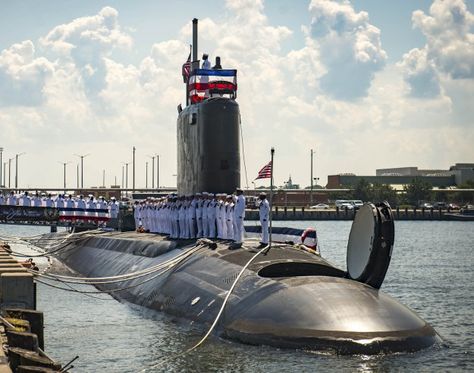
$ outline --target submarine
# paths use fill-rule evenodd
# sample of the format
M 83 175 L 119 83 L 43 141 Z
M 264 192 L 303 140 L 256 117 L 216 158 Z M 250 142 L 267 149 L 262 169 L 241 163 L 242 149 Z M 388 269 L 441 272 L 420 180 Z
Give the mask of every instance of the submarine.
M 413 311 L 380 290 L 391 261 L 395 238 L 395 227 L 391 208 L 386 202 L 364 204 L 358 211 L 353 222 L 347 246 L 346 270 L 337 268 L 322 257 L 319 252 L 304 245 L 299 229 L 272 228 L 274 242 L 262 252 L 255 247 L 256 241 L 247 238 L 241 247 L 230 249 L 228 241 L 217 239 L 173 239 L 160 234 L 110 231 L 49 234 L 38 240 L 38 244 L 84 278 L 97 279 L 95 286 L 121 301 L 127 301 L 208 327 L 215 324 L 214 335 L 243 343 L 342 354 L 375 354 L 419 351 L 442 341 L 435 329 Z M 198 20 L 193 19 L 193 57 L 186 83 L 186 108 L 178 107 L 177 131 L 178 163 L 178 194 L 192 194 L 203 191 L 232 193 L 240 183 L 240 155 L 239 140 L 240 110 L 236 101 L 237 71 L 218 68 L 210 70 L 199 69 L 197 42 Z M 61 247 L 53 246 L 51 238 L 61 239 Z M 116 281 L 99 281 L 99 279 L 121 279 Z

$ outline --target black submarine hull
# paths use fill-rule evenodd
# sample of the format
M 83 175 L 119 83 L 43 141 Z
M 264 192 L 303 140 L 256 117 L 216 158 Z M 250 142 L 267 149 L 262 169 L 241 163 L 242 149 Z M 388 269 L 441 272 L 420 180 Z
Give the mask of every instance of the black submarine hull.
M 260 256 L 244 273 L 230 297 L 216 330 L 216 335 L 249 344 L 262 344 L 285 348 L 294 348 L 334 352 L 340 354 L 371 354 L 415 351 L 432 345 L 440 340 L 435 330 L 423 319 L 388 295 L 365 284 L 346 278 L 346 273 L 332 266 L 320 257 L 292 246 L 273 247 L 266 256 Z M 213 250 L 205 245 L 176 267 L 159 276 L 133 279 L 122 283 L 97 286 L 102 290 L 112 291 L 112 295 L 116 298 L 209 326 L 214 320 L 230 287 L 245 263 L 256 253 L 250 249 L 228 250 L 226 242 L 217 241 L 217 249 Z M 149 268 L 176 256 L 197 244 L 191 241 L 174 241 L 158 235 L 114 232 L 77 240 L 78 236 L 63 250 L 58 253 L 59 259 L 72 269 L 88 277 L 103 277 L 124 274 Z

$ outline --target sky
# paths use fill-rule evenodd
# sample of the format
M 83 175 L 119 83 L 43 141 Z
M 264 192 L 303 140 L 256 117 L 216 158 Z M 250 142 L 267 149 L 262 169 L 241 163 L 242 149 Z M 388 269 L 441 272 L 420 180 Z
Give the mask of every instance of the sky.
M 199 18 L 199 52 L 221 57 L 223 68 L 237 68 L 245 163 L 240 185 L 250 187 L 260 168 L 270 160 L 270 147 L 275 147 L 274 173 L 276 186 L 290 178 L 303 187 L 310 184 L 310 153 L 314 150 L 314 175 L 324 187 L 328 175 L 343 173 L 374 175 L 377 168 L 416 166 L 425 169 L 447 169 L 455 163 L 474 162 L 474 0 L 418 0 L 402 1 L 378 0 L 330 1 L 249 0 L 101 1 L 60 0 L 0 1 L 0 147 L 4 148 L 3 161 L 11 164 L 13 186 L 15 173 L 15 155 L 19 154 L 18 187 L 63 187 L 63 163 L 67 163 L 67 187 L 75 187 L 78 155 L 90 154 L 84 160 L 84 186 L 100 186 L 105 169 L 106 185 L 121 183 L 124 164 L 132 162 L 132 147 L 136 146 L 136 187 L 145 187 L 146 161 L 149 165 L 148 185 L 151 186 L 151 156 L 160 155 L 160 186 L 176 186 L 176 106 L 184 101 L 185 87 L 182 82 L 181 67 L 189 52 L 192 18 Z M 268 180 L 257 180 L 256 185 L 269 185 Z

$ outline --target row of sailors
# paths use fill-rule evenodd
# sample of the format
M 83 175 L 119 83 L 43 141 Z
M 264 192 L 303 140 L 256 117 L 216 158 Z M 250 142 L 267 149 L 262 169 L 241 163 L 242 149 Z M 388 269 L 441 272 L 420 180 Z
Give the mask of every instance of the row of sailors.
M 38 207 L 54 207 L 59 208 L 82 209 L 87 211 L 79 211 L 70 212 L 64 211 L 63 215 L 86 216 L 84 215 L 105 216 L 108 214 L 111 218 L 117 218 L 119 210 L 119 205 L 114 196 L 110 201 L 106 201 L 104 197 L 99 197 L 96 201 L 93 195 L 89 195 L 87 200 L 81 195 L 76 197 L 63 195 L 59 194 L 54 200 L 51 194 L 40 196 L 38 192 L 32 197 L 29 196 L 28 192 L 24 192 L 20 197 L 11 192 L 7 198 L 0 193 L 0 205 Z M 108 213 L 102 212 L 88 211 L 86 210 L 108 210 Z
M 134 212 L 136 227 L 142 226 L 144 230 L 153 233 L 167 234 L 172 238 L 192 239 L 206 237 L 233 240 L 237 243 L 242 243 L 244 230 L 243 223 L 245 216 L 245 198 L 241 190 L 237 188 L 236 195 L 204 193 L 198 193 L 193 196 L 185 196 L 173 195 L 154 201 L 148 201 L 136 202 Z

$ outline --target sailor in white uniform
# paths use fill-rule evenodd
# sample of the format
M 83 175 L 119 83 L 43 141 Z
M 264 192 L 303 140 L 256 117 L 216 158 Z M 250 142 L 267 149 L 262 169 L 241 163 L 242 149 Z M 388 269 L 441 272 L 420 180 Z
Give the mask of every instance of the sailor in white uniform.
M 116 219 L 118 218 L 119 206 L 116 201 L 116 199 L 115 197 L 111 197 L 111 200 L 109 204 L 109 210 L 110 218 L 112 219 Z
M 51 196 L 51 194 L 48 194 L 47 198 L 45 198 L 44 202 L 44 206 L 49 208 L 54 207 L 54 202 Z
M 232 195 L 227 195 L 226 199 L 225 210 L 226 235 L 224 239 L 232 240 L 233 238 L 234 233 L 233 229 L 234 207 L 233 199 Z
M 20 199 L 19 203 L 21 206 L 25 206 L 30 207 L 31 205 L 30 196 L 29 198 L 28 193 L 29 192 L 25 191 L 23 196 Z
M 209 233 L 208 214 L 207 210 L 210 202 L 210 198 L 208 193 L 207 192 L 203 192 L 202 213 L 202 221 L 203 237 L 209 237 Z
M 33 197 L 31 202 L 33 207 L 41 207 L 42 205 L 42 201 L 40 196 L 38 192 L 37 191 L 34 197 Z
M 241 245 L 243 240 L 244 230 L 243 224 L 245 216 L 245 199 L 242 189 L 238 188 L 236 190 L 236 194 L 234 210 L 234 240 L 237 245 Z
M 85 216 L 86 203 L 81 194 L 76 202 L 76 209 L 80 209 L 75 211 L 75 216 L 82 220 L 81 218 Z
M 196 200 L 193 195 L 190 195 L 188 201 L 189 205 L 187 211 L 187 217 L 188 233 L 189 237 L 188 238 L 192 239 L 196 238 L 196 228 L 195 230 L 196 222 Z
M 262 230 L 262 234 L 260 244 L 261 247 L 267 246 L 269 242 L 269 230 L 268 230 L 270 206 L 265 193 L 261 193 L 259 196 L 260 201 L 259 206 L 259 214 L 260 222 Z
M 197 238 L 201 238 L 203 237 L 202 216 L 202 203 L 203 201 L 201 193 L 196 193 L 195 203 L 196 211 L 195 209 L 196 219 L 196 223 L 197 231 L 196 236 Z
M 216 209 L 217 203 L 215 197 L 215 195 L 211 193 L 210 196 L 209 194 L 210 199 L 207 210 L 208 218 L 208 223 L 209 227 L 208 230 L 209 234 L 208 237 L 211 238 L 216 238 Z
M 16 206 L 17 204 L 17 198 L 13 191 L 11 192 L 10 193 L 10 194 L 8 198 L 7 203 L 10 206 Z

